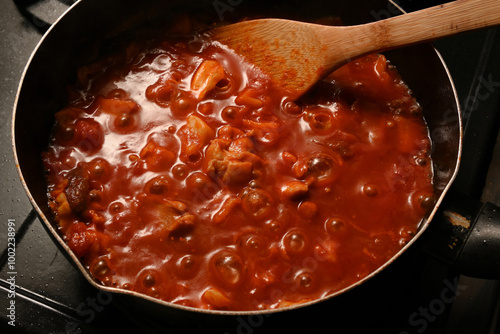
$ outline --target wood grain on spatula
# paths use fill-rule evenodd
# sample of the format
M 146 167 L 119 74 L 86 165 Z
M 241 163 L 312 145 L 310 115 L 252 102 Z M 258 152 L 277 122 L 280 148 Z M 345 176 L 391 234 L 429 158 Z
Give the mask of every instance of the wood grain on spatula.
M 246 21 L 217 28 L 208 33 L 211 37 L 232 49 L 271 77 L 276 84 L 290 91 L 292 96 L 298 98 L 319 80 L 352 59 L 370 53 L 428 41 L 467 31 L 500 24 L 500 0 L 458 0 L 446 4 L 376 22 L 354 26 L 328 26 L 281 19 L 263 19 Z

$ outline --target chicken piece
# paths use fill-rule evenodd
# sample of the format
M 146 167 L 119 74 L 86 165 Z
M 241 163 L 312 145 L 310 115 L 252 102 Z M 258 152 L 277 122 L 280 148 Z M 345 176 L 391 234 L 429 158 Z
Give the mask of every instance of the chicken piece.
M 191 84 L 191 90 L 195 92 L 195 96 L 198 100 L 202 100 L 207 94 L 209 92 L 215 88 L 220 81 L 226 78 L 226 74 L 223 67 L 218 61 L 214 60 L 205 60 L 198 68 L 195 73 L 192 79 Z
M 213 140 L 207 150 L 206 155 L 204 168 L 206 172 L 220 178 L 224 184 L 242 184 L 249 181 L 252 177 L 253 172 L 262 162 L 260 158 L 253 153 L 254 149 L 253 142 L 247 137 L 239 137 L 228 139 L 238 132 L 231 132 L 226 128 L 223 134 L 226 138 L 218 138 Z
M 177 201 L 152 199 L 147 197 L 140 205 L 141 218 L 145 224 L 157 224 L 160 232 L 168 235 L 174 231 L 182 227 L 192 226 L 196 222 L 196 217 L 187 211 L 187 207 L 184 203 Z
M 254 149 L 254 145 L 252 141 L 247 137 L 237 138 L 232 141 L 228 148 L 227 153 L 231 159 L 244 160 L 254 160 L 256 156 L 253 153 Z
M 253 167 L 252 163 L 250 162 L 232 161 L 228 161 L 226 165 L 225 171 L 222 177 L 222 182 L 225 184 L 242 184 L 249 181 L 251 178 Z
M 215 132 L 208 124 L 199 117 L 195 115 L 190 115 L 187 119 L 187 124 L 180 129 L 179 134 L 182 140 L 181 143 L 181 154 L 180 159 L 184 162 L 190 164 L 195 164 L 199 162 L 202 156 L 202 152 L 204 147 L 209 144 L 211 140 L 215 137 Z

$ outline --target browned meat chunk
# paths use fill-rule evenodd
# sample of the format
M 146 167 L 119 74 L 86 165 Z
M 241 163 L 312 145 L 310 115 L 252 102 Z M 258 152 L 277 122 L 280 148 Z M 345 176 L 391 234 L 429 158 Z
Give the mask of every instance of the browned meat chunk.
M 70 171 L 67 178 L 68 180 L 68 184 L 64 191 L 71 209 L 75 214 L 81 214 L 85 210 L 87 206 L 87 202 L 89 195 L 89 177 L 87 172 L 83 168 L 77 167 Z

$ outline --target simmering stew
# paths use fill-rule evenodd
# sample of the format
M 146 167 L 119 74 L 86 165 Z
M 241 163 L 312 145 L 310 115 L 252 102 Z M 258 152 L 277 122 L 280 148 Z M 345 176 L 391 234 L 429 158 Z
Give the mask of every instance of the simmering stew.
M 254 310 L 284 307 L 313 300 L 347 287 L 373 272 L 398 252 L 412 237 L 434 200 L 430 154 L 431 144 L 421 109 L 394 68 L 383 55 L 369 55 L 349 63 L 332 74 L 299 101 L 289 100 L 287 92 L 276 88 L 264 74 L 232 52 L 202 34 L 191 34 L 182 22 L 156 39 L 138 39 L 119 52 L 111 53 L 100 60 L 79 69 L 75 85 L 69 87 L 69 104 L 55 115 L 56 122 L 49 146 L 43 157 L 47 172 L 49 201 L 64 239 L 95 279 L 104 285 L 135 291 L 173 303 L 199 308 L 229 310 Z

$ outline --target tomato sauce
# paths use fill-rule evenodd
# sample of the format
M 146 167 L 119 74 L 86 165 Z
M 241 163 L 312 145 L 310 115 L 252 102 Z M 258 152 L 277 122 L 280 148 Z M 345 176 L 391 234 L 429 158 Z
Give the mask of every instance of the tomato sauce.
M 64 239 L 97 281 L 103 285 L 132 290 L 173 303 L 199 308 L 230 310 L 254 310 L 284 307 L 313 300 L 345 288 L 365 277 L 385 263 L 411 239 L 434 200 L 432 180 L 431 143 L 421 109 L 393 66 L 381 55 L 369 55 L 349 63 L 324 80 L 300 101 L 290 101 L 286 92 L 275 87 L 265 75 L 229 50 L 201 35 L 170 37 L 162 35 L 156 41 L 132 42 L 124 51 L 109 55 L 79 70 L 76 84 L 69 89 L 70 102 L 57 115 L 51 143 L 43 157 L 47 172 L 49 201 Z

